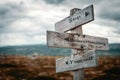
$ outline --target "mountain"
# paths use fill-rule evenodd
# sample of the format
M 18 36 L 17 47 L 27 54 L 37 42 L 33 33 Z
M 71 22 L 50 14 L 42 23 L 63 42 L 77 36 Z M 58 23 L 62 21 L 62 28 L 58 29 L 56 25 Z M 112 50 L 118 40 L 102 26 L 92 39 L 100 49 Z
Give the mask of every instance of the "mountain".
M 15 55 L 32 55 L 34 54 L 37 55 L 35 54 L 39 55 L 37 54 L 42 55 L 46 55 L 59 56 L 63 56 L 70 55 L 71 54 L 71 50 L 70 49 L 60 48 L 50 48 L 45 45 L 24 45 L 22 46 L 10 46 L 0 47 L 0 54 L 4 54 Z M 97 51 L 95 52 L 99 55 L 114 55 L 112 56 L 116 55 L 114 56 L 119 55 L 120 55 L 120 44 L 116 44 L 118 43 L 114 44 L 110 44 L 109 46 L 111 48 L 107 51 Z
M 108 52 L 113 54 L 120 55 L 120 44 L 110 44 L 109 48 L 110 46 L 110 48 Z
M 119 44 L 117 43 L 113 43 L 115 44 L 111 44 L 109 45 L 110 49 L 119 49 L 120 51 L 120 42 Z
M 48 55 L 56 56 L 59 55 L 66 55 L 70 54 L 70 49 L 56 48 L 50 48 L 45 45 L 25 45 L 23 46 L 12 46 L 0 47 L 0 54 L 6 54 L 19 55 L 17 54 L 22 55 L 29 55 L 33 54 Z

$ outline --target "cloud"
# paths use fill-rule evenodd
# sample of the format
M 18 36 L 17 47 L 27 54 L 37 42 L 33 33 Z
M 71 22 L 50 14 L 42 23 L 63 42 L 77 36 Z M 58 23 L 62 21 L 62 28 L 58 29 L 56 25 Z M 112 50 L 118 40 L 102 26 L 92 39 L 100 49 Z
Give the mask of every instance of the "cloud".
M 99 8 L 98 15 L 99 17 L 104 19 L 116 21 L 120 22 L 120 17 L 119 15 L 120 11 L 120 7 L 119 9 L 120 5 L 119 6 L 120 2 L 119 0 L 117 0 L 109 2 L 109 0 L 105 0 L 105 1 L 100 3 L 98 7 Z
M 24 15 L 24 11 L 25 12 L 23 8 L 20 4 L 16 4 L 10 3 L 9 4 L 8 3 L 0 5 L 0 33 L 3 33 L 7 31 L 9 32 L 9 26 L 10 24 L 18 19 L 25 17 Z
M 44 0 L 46 3 L 51 4 L 60 4 L 65 1 L 63 0 Z
M 86 6 L 93 4 L 94 6 L 95 20 L 83 26 L 84 33 L 90 35 L 104 37 L 109 38 L 110 43 L 116 42 L 120 43 L 119 37 L 120 33 L 120 22 L 120 18 L 119 16 L 120 10 L 119 6 L 120 2 L 119 0 L 115 0 L 111 1 L 107 0 L 101 0 L 97 1 L 93 0 L 83 0 L 85 1 L 79 0 L 72 0 L 74 1 L 66 0 L 3 0 L 5 1 L 1 1 L 0 6 L 0 45 L 4 45 L 31 44 L 35 44 L 46 43 L 46 32 L 47 30 L 51 30 L 54 31 L 54 25 L 56 22 L 61 20 L 68 16 L 69 16 L 70 9 L 75 8 L 83 8 Z
M 31 44 L 39 44 L 37 43 L 41 44 L 46 43 L 46 37 L 40 34 L 35 35 L 31 36 L 28 36 L 27 32 L 26 34 L 22 33 L 18 33 L 14 34 L 15 33 L 10 33 L 8 34 L 1 34 L 0 37 L 1 38 L 0 43 L 1 46 L 14 45 L 18 45 Z
M 54 30 L 54 22 L 56 22 L 58 17 L 59 19 L 61 16 L 65 16 L 67 14 L 60 14 L 62 13 L 66 13 L 62 10 L 61 9 L 65 7 L 59 7 L 59 11 L 58 9 L 57 13 L 55 10 L 52 9 L 56 9 L 57 10 L 58 8 L 55 7 L 51 5 L 47 5 L 46 3 L 38 1 L 41 2 L 39 3 L 35 2 L 33 2 L 33 0 L 28 1 L 30 2 L 24 1 L 23 1 L 17 4 L 15 3 L 8 3 L 8 2 L 1 5 L 3 7 L 0 7 L 0 25 L 0 36 L 1 40 L 0 41 L 0 45 L 12 45 L 29 44 L 41 44 L 46 43 L 46 30 Z M 40 3 L 42 4 L 40 6 Z M 42 8 L 44 7 L 45 9 Z

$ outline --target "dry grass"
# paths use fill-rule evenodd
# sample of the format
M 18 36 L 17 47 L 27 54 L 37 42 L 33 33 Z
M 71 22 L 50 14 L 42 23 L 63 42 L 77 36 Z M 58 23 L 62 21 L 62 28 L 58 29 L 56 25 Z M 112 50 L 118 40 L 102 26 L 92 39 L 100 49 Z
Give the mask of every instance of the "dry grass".
M 12 56 L 8 55 L 10 56 L 1 56 L 0 59 L 0 80 L 72 80 L 72 72 L 68 72 L 58 73 L 58 75 L 55 71 L 55 60 L 61 57 L 43 56 L 33 56 L 35 57 L 27 56 Z M 85 80 L 120 80 L 120 57 L 100 57 L 99 60 L 99 66 L 94 68 L 85 69 Z

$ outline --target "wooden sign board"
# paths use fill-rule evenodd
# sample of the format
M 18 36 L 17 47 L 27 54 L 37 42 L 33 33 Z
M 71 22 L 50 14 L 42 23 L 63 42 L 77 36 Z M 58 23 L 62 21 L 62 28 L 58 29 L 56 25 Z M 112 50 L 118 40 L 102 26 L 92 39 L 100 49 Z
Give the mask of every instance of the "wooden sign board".
M 96 50 L 91 50 L 89 51 L 88 51 L 85 53 L 81 55 L 78 54 L 73 56 L 74 55 L 68 56 L 70 57 L 61 58 L 56 60 L 56 70 L 57 74 L 59 72 L 69 71 L 78 69 L 85 68 L 94 67 L 98 65 L 97 61 L 98 63 L 97 57 L 95 51 Z
M 93 20 L 94 20 L 94 14 L 93 9 L 93 5 L 91 5 L 81 10 L 79 10 L 75 13 L 73 15 L 69 16 L 66 18 L 60 21 L 55 24 L 55 30 L 58 32 L 64 32 L 77 27 L 84 24 L 89 22 Z
M 91 36 L 87 35 L 82 35 L 71 33 L 60 33 L 51 31 L 47 31 L 47 45 L 50 47 L 57 47 L 64 48 L 79 49 L 84 49 L 89 50 L 89 49 L 104 50 L 108 50 L 109 49 L 108 40 L 109 39 L 104 38 Z

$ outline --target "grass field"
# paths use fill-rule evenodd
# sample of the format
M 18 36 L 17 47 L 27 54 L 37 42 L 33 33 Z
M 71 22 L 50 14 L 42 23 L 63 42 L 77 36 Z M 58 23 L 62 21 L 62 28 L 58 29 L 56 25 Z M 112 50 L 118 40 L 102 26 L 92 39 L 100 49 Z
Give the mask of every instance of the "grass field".
M 61 57 L 55 56 L 14 56 L 8 55 L 10 56 L 2 56 L 4 55 L 0 56 L 0 80 L 73 80 L 72 71 L 70 72 L 56 73 L 55 70 L 55 60 Z M 104 56 L 105 57 L 101 56 L 103 57 L 99 57 L 99 66 L 92 68 L 85 69 L 85 80 L 120 80 L 120 56 L 116 57 Z

